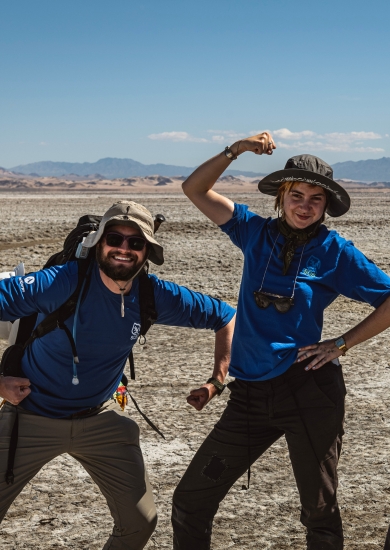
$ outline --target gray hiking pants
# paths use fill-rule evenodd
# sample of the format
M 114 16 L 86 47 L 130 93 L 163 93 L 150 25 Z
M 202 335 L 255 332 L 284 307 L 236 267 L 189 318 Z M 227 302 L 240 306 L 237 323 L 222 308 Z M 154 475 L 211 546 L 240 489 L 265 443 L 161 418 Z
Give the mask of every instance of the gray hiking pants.
M 3 519 L 10 505 L 24 487 L 45 464 L 60 454 L 67 453 L 79 461 L 96 483 L 105 497 L 114 521 L 114 531 L 104 546 L 104 550 L 140 550 L 144 548 L 156 525 L 157 519 L 156 511 L 139 444 L 139 429 L 137 424 L 113 402 L 109 405 L 101 409 L 98 414 L 70 419 L 52 419 L 26 411 L 22 407 L 5 404 L 0 411 L 0 522 Z M 7 485 L 5 481 L 11 432 L 17 408 L 19 416 L 19 434 L 14 467 L 15 480 L 12 485 Z
M 230 384 L 231 396 L 223 415 L 197 452 L 174 493 L 172 522 L 174 530 L 174 550 L 210 550 L 212 523 L 220 503 L 236 480 L 245 473 L 249 465 L 259 458 L 279 437 L 285 436 L 301 502 L 301 521 L 307 529 L 307 550 L 343 550 L 342 524 L 336 497 L 337 480 L 337 465 L 340 453 L 343 428 L 345 388 L 341 367 L 329 362 L 317 371 L 305 371 L 303 364 L 294 364 L 285 374 L 265 382 L 245 382 L 238 379 Z

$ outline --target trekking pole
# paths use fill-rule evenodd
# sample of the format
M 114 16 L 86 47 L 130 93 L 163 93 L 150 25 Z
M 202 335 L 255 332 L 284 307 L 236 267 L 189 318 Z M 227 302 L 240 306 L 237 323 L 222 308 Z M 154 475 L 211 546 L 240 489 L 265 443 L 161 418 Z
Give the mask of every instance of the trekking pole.
M 158 214 L 155 216 L 154 223 L 154 232 L 155 234 L 158 230 L 161 224 L 166 221 L 166 219 L 162 214 Z

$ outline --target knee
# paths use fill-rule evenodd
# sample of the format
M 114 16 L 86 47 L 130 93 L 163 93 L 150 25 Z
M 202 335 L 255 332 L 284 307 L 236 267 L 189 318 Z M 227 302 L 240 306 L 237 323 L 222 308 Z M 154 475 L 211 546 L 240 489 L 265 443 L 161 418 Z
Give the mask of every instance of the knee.
M 172 512 L 173 516 L 180 514 L 179 510 L 180 511 L 184 512 L 184 510 L 189 510 L 192 500 L 190 495 L 188 492 L 180 490 L 180 484 L 175 490 L 173 494 L 172 503 Z
M 215 503 L 210 495 L 210 499 L 204 500 L 203 498 L 199 499 L 194 495 L 186 491 L 181 491 L 176 488 L 172 502 L 172 514 L 171 519 L 173 526 L 186 526 L 186 530 L 193 528 L 207 534 L 209 526 L 211 526 L 214 516 L 218 509 L 218 503 Z
M 149 539 L 155 530 L 157 525 L 158 519 L 157 513 L 155 513 L 150 519 L 149 517 L 145 526 L 145 534 L 146 534 Z
M 123 529 L 122 536 L 128 536 L 132 540 L 139 541 L 143 541 L 146 545 L 146 543 L 150 538 L 155 530 L 157 525 L 158 517 L 155 509 L 154 512 L 142 517 L 138 517 L 138 519 L 135 524 L 133 516 L 130 523 Z M 127 538 L 123 539 L 127 542 Z
M 145 517 L 138 517 L 135 522 L 133 516 L 129 514 L 129 520 L 131 519 L 127 525 L 122 523 L 120 528 L 115 524 L 112 534 L 103 548 L 103 550 L 112 550 L 121 548 L 138 549 L 144 548 L 155 530 L 157 523 L 157 514 L 153 514 Z

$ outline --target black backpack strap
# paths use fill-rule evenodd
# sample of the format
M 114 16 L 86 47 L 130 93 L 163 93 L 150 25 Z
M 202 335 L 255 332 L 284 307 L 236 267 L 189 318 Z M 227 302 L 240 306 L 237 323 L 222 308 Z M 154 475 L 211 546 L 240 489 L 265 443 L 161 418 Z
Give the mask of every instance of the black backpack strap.
M 154 287 L 152 281 L 148 276 L 147 266 L 140 272 L 138 277 L 139 283 L 139 293 L 140 315 L 141 320 L 140 337 L 140 342 L 143 346 L 146 341 L 145 336 L 152 325 L 156 321 L 158 316 L 155 305 Z M 130 368 L 130 376 L 132 380 L 135 380 L 135 369 L 133 352 L 131 351 L 128 357 Z
M 18 330 L 15 342 L 15 344 L 25 345 L 24 344 L 30 337 L 35 326 L 38 315 L 38 313 L 34 313 L 28 316 L 20 318 Z
M 154 286 L 151 278 L 148 277 L 147 268 L 141 271 L 139 278 L 139 295 L 140 311 L 141 323 L 140 336 L 144 337 L 150 328 L 155 322 L 158 316 L 155 305 Z
M 13 469 L 18 440 L 18 429 L 19 423 L 18 412 L 16 411 L 14 422 L 11 434 L 9 450 L 8 455 L 8 459 L 7 470 L 5 476 L 5 478 L 7 485 L 14 483 L 14 474 Z
M 155 425 L 141 410 L 136 401 L 130 393 L 131 392 L 127 392 L 133 403 L 139 413 L 152 429 L 157 433 L 164 439 L 166 439 L 164 435 Z
M 155 302 L 154 289 L 152 281 L 148 276 L 147 265 L 140 273 L 139 278 L 139 297 L 141 324 L 140 333 L 140 340 L 143 336 L 143 341 L 139 340 L 142 345 L 146 343 L 145 335 L 157 319 L 158 315 L 155 306 Z M 140 408 L 134 397 L 133 397 L 127 389 L 127 393 L 139 413 L 152 429 L 165 440 L 165 436 Z M 135 376 L 134 359 L 132 350 L 129 355 L 130 371 L 130 376 L 132 380 L 135 380 Z M 127 377 L 123 374 L 121 382 L 127 387 Z
M 75 310 L 80 293 L 85 281 L 84 294 L 86 293 L 90 280 L 90 270 L 92 255 L 84 260 L 78 260 L 78 281 L 76 289 L 69 299 L 56 310 L 48 315 L 32 332 L 25 345 L 26 348 L 31 342 L 37 338 L 41 338 L 58 327 L 64 329 L 64 320 L 68 319 Z
M 134 351 L 130 351 L 128 358 L 129 359 L 130 375 L 131 380 L 135 380 L 135 368 L 133 352 Z

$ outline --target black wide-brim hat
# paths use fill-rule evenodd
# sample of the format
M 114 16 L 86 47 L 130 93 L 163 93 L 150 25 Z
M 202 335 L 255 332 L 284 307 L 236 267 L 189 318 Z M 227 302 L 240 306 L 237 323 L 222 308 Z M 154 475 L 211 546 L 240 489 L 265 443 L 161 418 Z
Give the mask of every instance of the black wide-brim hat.
M 290 158 L 287 162 L 284 169 L 272 173 L 263 178 L 258 185 L 260 192 L 272 196 L 276 196 L 280 185 L 287 181 L 291 181 L 319 186 L 328 191 L 329 200 L 326 212 L 333 217 L 339 217 L 346 213 L 350 207 L 350 198 L 347 192 L 341 185 L 334 181 L 332 168 L 325 162 L 319 158 L 311 155 L 304 154 Z

